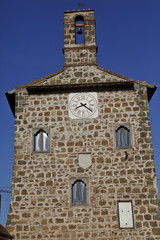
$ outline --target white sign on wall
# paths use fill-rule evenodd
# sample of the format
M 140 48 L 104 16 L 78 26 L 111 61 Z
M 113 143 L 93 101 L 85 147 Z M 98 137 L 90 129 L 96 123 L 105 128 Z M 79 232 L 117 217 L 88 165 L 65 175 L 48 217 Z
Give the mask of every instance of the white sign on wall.
M 125 201 L 123 202 L 118 202 L 118 209 L 119 223 L 119 227 L 122 228 L 132 228 L 134 227 L 133 220 L 133 214 L 132 203 L 131 201 L 125 202 Z

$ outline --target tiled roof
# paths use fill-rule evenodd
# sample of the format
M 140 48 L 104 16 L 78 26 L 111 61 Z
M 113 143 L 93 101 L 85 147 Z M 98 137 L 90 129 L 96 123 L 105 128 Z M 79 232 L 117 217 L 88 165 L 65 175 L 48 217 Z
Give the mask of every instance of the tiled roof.
M 98 66 L 97 67 L 98 69 L 110 74 L 121 78 L 127 80 L 128 80 L 137 81 L 130 78 L 128 78 L 122 75 L 115 73 L 111 71 Z
M 8 93 L 12 93 L 16 91 L 15 90 L 20 88 L 24 88 L 30 86 L 38 86 L 41 81 L 46 80 L 59 74 L 65 71 L 65 69 L 61 69 L 61 70 L 55 72 L 42 78 L 36 80 L 30 83 L 20 86 L 16 86 L 16 89 L 11 90 L 12 91 L 8 91 Z M 98 66 L 95 66 L 96 69 L 97 67 L 97 69 L 107 73 L 115 76 L 125 80 L 130 81 L 136 82 L 142 85 L 145 85 L 147 87 L 151 87 L 151 88 L 155 87 L 154 85 L 146 83 L 145 81 L 138 81 L 124 76 L 113 72 L 109 70 L 102 68 Z
M 37 86 L 38 84 L 38 83 L 42 81 L 50 78 L 56 75 L 58 75 L 58 74 L 63 72 L 65 70 L 63 69 L 60 70 L 55 72 L 42 78 L 36 80 L 32 82 L 22 86 L 18 86 L 15 88 L 21 88 L 29 86 L 32 86 L 36 84 Z

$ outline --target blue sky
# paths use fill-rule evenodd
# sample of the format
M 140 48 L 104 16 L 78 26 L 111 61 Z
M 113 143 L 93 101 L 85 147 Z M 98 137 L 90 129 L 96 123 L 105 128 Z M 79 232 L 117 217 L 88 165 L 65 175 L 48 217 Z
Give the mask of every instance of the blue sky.
M 64 59 L 62 50 L 63 46 L 63 12 L 69 10 L 77 10 L 79 1 L 85 5 L 85 9 L 95 9 L 96 25 L 96 36 L 98 48 L 97 62 L 99 66 L 133 79 L 138 80 L 144 80 L 151 84 L 159 86 L 160 50 L 160 0 L 98 0 L 60 0 L 56 1 L 52 0 L 0 0 L 0 27 L 1 31 L 0 44 L 0 80 L 1 84 L 0 99 L 0 127 L 2 135 L 0 141 L 1 152 L 0 163 L 0 189 L 11 186 L 12 173 L 14 149 L 14 119 L 5 96 L 5 92 L 15 88 L 15 86 L 23 85 L 43 77 L 63 68 Z M 160 129 L 159 125 L 160 119 L 160 89 L 158 88 L 151 100 L 150 105 L 150 113 L 157 179 L 160 179 Z M 2 193 L 2 206 L 0 219 L 0 223 L 5 225 L 9 208 L 10 194 Z M 160 180 L 159 183 L 159 193 L 160 191 Z

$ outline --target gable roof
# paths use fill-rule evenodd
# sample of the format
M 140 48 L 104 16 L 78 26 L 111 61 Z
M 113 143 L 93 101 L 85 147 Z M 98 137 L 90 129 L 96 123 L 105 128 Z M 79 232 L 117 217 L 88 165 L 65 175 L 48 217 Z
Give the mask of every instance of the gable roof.
M 50 79 L 50 78 L 55 76 L 63 72 L 65 70 L 63 69 L 60 70 L 55 72 L 42 78 L 36 80 L 32 82 L 22 86 L 18 86 L 15 88 L 24 88 L 28 86 L 38 85 L 45 80 Z
M 113 81 L 112 79 L 112 82 L 108 81 L 102 83 L 98 83 L 94 84 L 95 83 L 90 84 L 86 83 L 82 84 L 74 83 L 76 84 L 62 84 L 58 85 L 54 84 L 55 85 L 50 84 L 46 84 L 44 85 L 45 82 L 65 72 L 68 68 L 64 68 L 51 74 L 39 79 L 25 85 L 21 86 L 16 86 L 16 88 L 10 91 L 6 92 L 6 96 L 10 106 L 13 113 L 14 115 L 15 101 L 15 93 L 17 89 L 25 88 L 33 92 L 34 91 L 41 91 L 45 89 L 45 91 L 48 89 L 57 90 L 66 91 L 67 87 L 69 89 L 73 88 L 80 87 L 80 85 L 83 90 L 85 89 L 85 85 L 88 85 L 88 89 L 90 87 L 95 89 L 95 87 L 102 88 L 110 85 L 111 87 L 115 86 L 116 88 L 121 86 L 119 85 L 128 86 L 128 84 L 132 84 L 137 83 L 147 88 L 148 98 L 148 102 L 151 99 L 157 87 L 157 86 L 148 83 L 144 81 L 138 81 L 113 72 L 98 66 L 94 66 L 95 70 L 105 73 L 113 77 L 113 76 L 117 78 L 119 80 Z

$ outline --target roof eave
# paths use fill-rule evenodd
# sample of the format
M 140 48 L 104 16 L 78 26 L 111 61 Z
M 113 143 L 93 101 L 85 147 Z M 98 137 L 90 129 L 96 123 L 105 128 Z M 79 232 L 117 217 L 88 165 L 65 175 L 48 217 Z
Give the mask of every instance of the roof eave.
M 153 85 L 152 86 L 154 87 L 147 87 L 148 101 L 149 103 L 151 99 L 154 94 L 155 90 L 156 92 L 157 86 Z
M 128 90 L 134 90 L 134 85 L 133 81 L 126 81 L 128 82 L 123 81 L 121 82 L 115 82 L 97 83 L 72 84 L 58 85 L 48 85 L 34 86 L 30 86 L 26 87 L 27 90 L 29 94 L 38 94 L 42 93 L 45 94 L 50 92 L 59 93 L 81 92 L 85 92 L 89 91 L 91 92 L 95 91 L 100 92 L 105 91 L 109 91 Z
M 5 94 L 7 98 L 9 105 L 14 116 L 15 116 L 15 91 L 9 91 L 11 92 L 6 92 Z
M 3 239 L 13 239 L 13 235 L 12 237 L 9 232 L 8 232 L 6 228 L 4 228 L 0 223 L 0 237 L 3 237 Z

